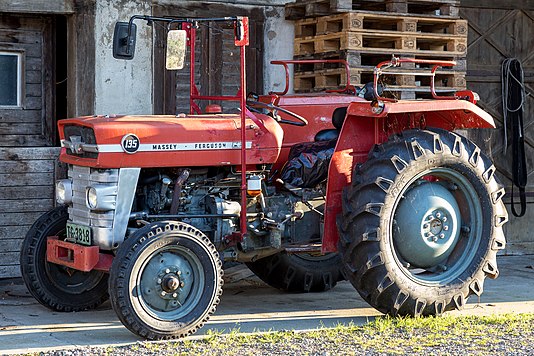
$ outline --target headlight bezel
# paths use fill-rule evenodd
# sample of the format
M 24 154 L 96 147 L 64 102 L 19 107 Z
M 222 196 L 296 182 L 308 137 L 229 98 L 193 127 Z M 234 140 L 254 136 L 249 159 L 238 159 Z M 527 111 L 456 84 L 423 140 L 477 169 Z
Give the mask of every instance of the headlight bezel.
M 70 179 L 62 179 L 56 181 L 55 186 L 55 198 L 57 203 L 61 205 L 66 204 L 71 204 L 73 199 L 72 180 Z
M 90 210 L 99 211 L 107 211 L 114 210 L 116 206 L 117 187 L 114 185 L 97 184 L 90 186 L 86 187 L 85 195 L 85 199 L 86 205 Z

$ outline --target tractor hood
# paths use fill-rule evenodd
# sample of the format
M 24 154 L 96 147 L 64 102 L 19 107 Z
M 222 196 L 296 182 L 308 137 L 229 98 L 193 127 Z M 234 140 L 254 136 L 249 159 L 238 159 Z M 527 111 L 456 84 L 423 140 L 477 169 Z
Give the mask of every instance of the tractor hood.
M 91 116 L 62 120 L 58 124 L 62 148 L 60 161 L 67 163 L 98 168 L 146 167 L 163 167 L 229 165 L 240 165 L 241 139 L 241 118 L 239 114 L 208 114 L 210 115 L 148 116 Z M 283 137 L 283 131 L 278 123 L 272 118 L 265 115 L 248 113 L 246 124 L 246 164 L 265 164 L 274 163 L 278 157 Z

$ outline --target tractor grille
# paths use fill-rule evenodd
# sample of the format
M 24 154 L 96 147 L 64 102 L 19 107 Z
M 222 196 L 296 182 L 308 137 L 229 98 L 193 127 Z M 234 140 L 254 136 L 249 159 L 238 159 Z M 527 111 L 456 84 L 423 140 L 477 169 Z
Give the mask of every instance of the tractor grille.
M 69 209 L 69 220 L 73 223 L 92 227 L 94 244 L 103 246 L 107 245 L 112 234 L 113 222 L 115 214 L 114 210 L 102 212 L 94 212 L 89 209 L 86 204 L 86 188 L 95 184 L 101 183 L 118 185 L 119 169 L 96 169 L 88 167 L 76 166 L 71 166 L 68 174 L 70 179 L 72 179 L 73 199 L 72 205 Z

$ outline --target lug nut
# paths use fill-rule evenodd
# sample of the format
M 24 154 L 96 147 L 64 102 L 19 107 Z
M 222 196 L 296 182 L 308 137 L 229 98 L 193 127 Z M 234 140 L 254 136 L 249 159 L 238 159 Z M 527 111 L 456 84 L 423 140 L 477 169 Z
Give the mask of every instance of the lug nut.
M 158 284 L 161 284 L 162 283 L 162 279 L 160 278 L 158 278 L 157 281 Z
M 432 239 L 433 242 L 437 242 L 438 241 L 438 237 L 434 236 Z
M 185 285 L 185 284 L 183 281 L 180 283 L 180 287 L 182 287 L 182 289 Z
M 177 296 L 177 293 L 173 293 L 172 296 L 174 298 L 178 297 Z
M 441 215 L 443 215 L 439 212 L 437 212 L 436 215 L 437 218 L 441 218 Z
M 432 214 L 428 216 L 427 219 L 429 220 L 433 220 L 434 218 L 434 217 Z
M 447 221 L 447 217 L 445 215 L 442 219 L 443 222 L 446 222 Z
M 439 236 L 439 238 L 443 239 L 445 236 L 442 232 Z
M 161 293 L 161 296 L 165 296 L 166 294 L 165 290 L 164 292 L 163 290 Z
M 444 227 L 443 225 L 443 230 L 448 231 L 449 228 L 446 224 Z
M 170 273 L 170 269 L 167 268 L 165 271 L 165 273 L 168 273 L 166 274 Z
M 424 223 L 423 228 L 427 229 L 429 226 L 429 224 L 425 224 Z
M 178 271 L 177 274 L 180 275 L 183 273 L 180 271 Z

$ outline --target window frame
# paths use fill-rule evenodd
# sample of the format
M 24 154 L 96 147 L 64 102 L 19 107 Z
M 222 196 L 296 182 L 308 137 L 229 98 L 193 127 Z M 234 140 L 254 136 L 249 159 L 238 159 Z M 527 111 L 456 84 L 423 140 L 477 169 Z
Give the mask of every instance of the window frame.
M 7 50 L 0 48 L 0 56 L 4 55 L 17 57 L 17 101 L 16 105 L 4 105 L 0 103 L 0 109 L 23 109 L 23 93 L 24 79 L 23 72 L 24 74 L 23 63 L 23 55 L 24 55 L 23 51 L 13 51 Z

